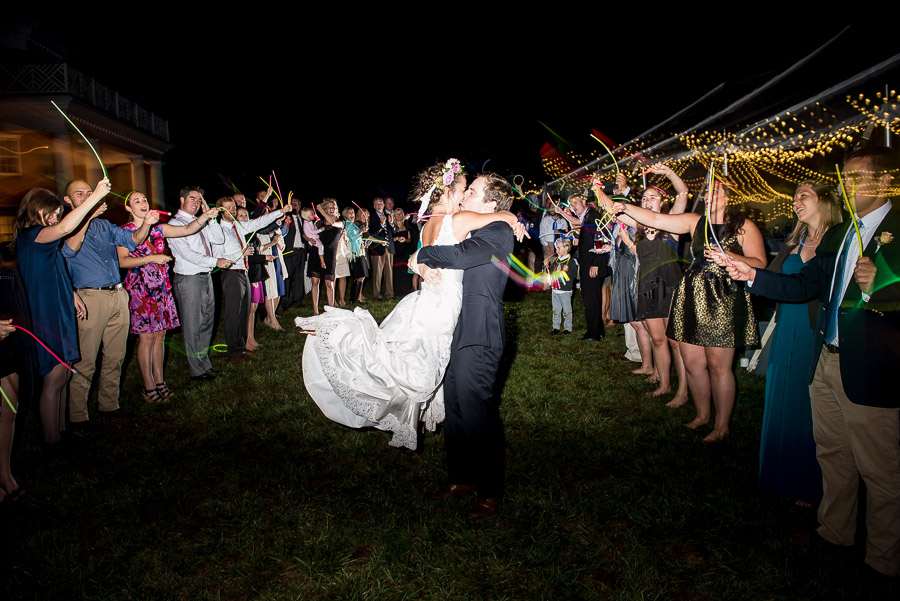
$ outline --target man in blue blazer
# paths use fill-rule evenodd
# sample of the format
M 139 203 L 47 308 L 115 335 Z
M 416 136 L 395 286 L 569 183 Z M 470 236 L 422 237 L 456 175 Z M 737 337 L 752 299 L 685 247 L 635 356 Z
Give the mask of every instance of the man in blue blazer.
M 443 383 L 445 408 L 444 434 L 450 485 L 437 496 L 444 497 L 476 489 L 478 498 L 469 515 L 473 517 L 487 516 L 495 511 L 503 492 L 505 464 L 505 438 L 499 411 L 499 391 L 493 390 L 505 340 L 503 305 L 502 301 L 507 275 L 492 263 L 496 260 L 504 261 L 513 252 L 513 234 L 506 222 L 496 222 L 472 233 L 470 238 L 455 246 L 427 246 L 418 251 L 419 272 L 424 276 L 429 268 L 447 268 L 464 269 L 461 313 L 454 334 L 449 365 Z M 510 184 L 494 173 L 485 173 L 475 179 L 466 191 L 461 205 L 463 210 L 487 213 L 508 209 L 512 203 Z
M 876 571 L 893 578 L 900 574 L 900 399 L 894 379 L 900 367 L 900 243 L 890 241 L 900 230 L 900 211 L 888 200 L 900 179 L 900 157 L 887 147 L 862 148 L 848 155 L 843 170 L 845 189 L 854 197 L 864 252 L 860 255 L 858 237 L 850 216 L 824 234 L 816 255 L 798 274 L 786 275 L 753 269 L 738 261 L 729 261 L 729 274 L 735 279 L 752 281 L 751 291 L 783 302 L 800 302 L 819 297 L 819 313 L 809 375 L 814 434 L 823 478 L 824 495 L 818 511 L 820 537 L 835 545 L 850 546 L 855 540 L 858 480 L 861 475 L 867 487 L 866 521 L 867 537 L 865 562 Z

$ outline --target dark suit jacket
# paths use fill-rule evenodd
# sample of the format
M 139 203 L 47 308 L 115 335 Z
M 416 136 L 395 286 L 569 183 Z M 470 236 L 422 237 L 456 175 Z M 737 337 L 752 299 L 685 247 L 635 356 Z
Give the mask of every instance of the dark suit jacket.
M 839 308 L 838 323 L 841 373 L 845 395 L 854 403 L 866 406 L 900 408 L 900 397 L 894 387 L 893 376 L 900 366 L 900 280 L 896 274 L 900 271 L 900 240 L 887 244 L 876 254 L 876 241 L 884 231 L 900 235 L 900 209 L 893 207 L 883 220 L 864 252 L 865 256 L 872 258 L 878 271 L 873 293 L 868 303 L 863 301 L 858 284 L 852 278 Z M 811 382 L 824 340 L 832 279 L 841 244 L 851 224 L 849 219 L 833 227 L 824 235 L 816 255 L 798 274 L 787 275 L 758 270 L 750 292 L 786 302 L 798 302 L 819 296 L 819 306 L 813 354 L 809 371 Z
M 598 278 L 601 280 L 611 274 L 609 267 L 609 258 L 608 254 L 591 253 L 590 250 L 594 248 L 594 238 L 597 231 L 596 222 L 602 218 L 601 214 L 594 210 L 589 208 L 579 233 L 578 241 L 578 260 L 581 271 L 586 274 L 593 265 L 599 268 Z
M 391 254 L 395 254 L 395 249 L 393 241 L 393 226 L 386 220 L 385 226 L 382 226 L 381 219 L 374 209 L 369 213 L 369 236 L 373 236 L 388 241 L 387 248 L 383 245 L 375 243 L 369 247 L 369 254 L 375 256 L 380 256 L 384 255 L 386 248 Z
M 494 265 L 493 260 L 506 261 L 513 250 L 513 236 L 510 227 L 504 222 L 496 222 L 472 233 L 470 238 L 454 246 L 430 246 L 419 249 L 418 262 L 430 267 L 464 269 L 463 284 L 462 309 L 453 339 L 453 351 L 469 346 L 482 346 L 490 348 L 503 348 L 505 338 L 504 319 L 502 300 L 508 274 Z

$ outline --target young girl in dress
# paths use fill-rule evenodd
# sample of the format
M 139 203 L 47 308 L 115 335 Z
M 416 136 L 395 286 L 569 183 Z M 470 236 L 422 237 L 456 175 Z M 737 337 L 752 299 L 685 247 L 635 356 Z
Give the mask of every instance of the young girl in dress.
M 323 231 L 325 227 L 323 222 L 312 219 L 317 216 L 311 207 L 301 208 L 301 217 L 303 221 L 303 234 L 312 242 L 307 262 L 307 274 L 311 280 L 311 293 L 313 309 L 313 315 L 318 315 L 319 287 L 321 276 L 326 270 L 324 245 L 318 234 Z

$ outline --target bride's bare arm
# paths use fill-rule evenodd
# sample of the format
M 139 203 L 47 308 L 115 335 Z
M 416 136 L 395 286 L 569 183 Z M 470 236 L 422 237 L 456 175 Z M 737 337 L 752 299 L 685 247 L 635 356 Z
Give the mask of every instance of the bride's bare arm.
M 519 220 L 509 211 L 502 211 L 490 213 L 477 213 L 469 211 L 462 211 L 457 213 L 453 217 L 452 224 L 454 237 L 459 241 L 463 241 L 470 232 L 480 229 L 492 223 L 499 221 L 506 222 L 510 227 L 514 229 Z

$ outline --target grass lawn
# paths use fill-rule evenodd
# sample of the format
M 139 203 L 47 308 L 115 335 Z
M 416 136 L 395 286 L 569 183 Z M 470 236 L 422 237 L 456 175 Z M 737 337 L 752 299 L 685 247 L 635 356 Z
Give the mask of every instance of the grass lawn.
M 731 435 L 722 444 L 702 444 L 707 428 L 695 433 L 682 426 L 694 416 L 692 403 L 675 411 L 644 395 L 653 387 L 630 373 L 634 366 L 617 360 L 625 347 L 619 326 L 600 344 L 579 341 L 584 324 L 581 302 L 575 301 L 575 336 L 550 338 L 550 296 L 522 296 L 506 303 L 510 361 L 501 410 L 507 433 L 507 495 L 496 517 L 472 521 L 465 514 L 475 497 L 435 503 L 428 496 L 446 477 L 441 434 L 428 434 L 420 453 L 390 448 L 387 432 L 351 430 L 326 420 L 301 385 L 300 356 L 304 338 L 290 327 L 297 309 L 282 317 L 283 333 L 258 325 L 261 352 L 251 365 L 230 366 L 219 352 L 213 362 L 221 377 L 210 383 L 192 384 L 176 336 L 170 336 L 167 381 L 177 396 L 168 407 L 144 404 L 136 359 L 130 357 L 122 387 L 122 406 L 133 418 L 104 420 L 101 431 L 75 434 L 66 455 L 49 459 L 42 453 L 36 410 L 22 406 L 12 468 L 27 493 L 14 507 L 1 506 L 3 599 L 853 599 L 860 593 L 840 576 L 851 567 L 847 559 L 800 543 L 815 523 L 814 513 L 757 490 L 757 473 L 764 381 L 741 375 Z M 393 300 L 368 305 L 378 320 L 391 311 Z

